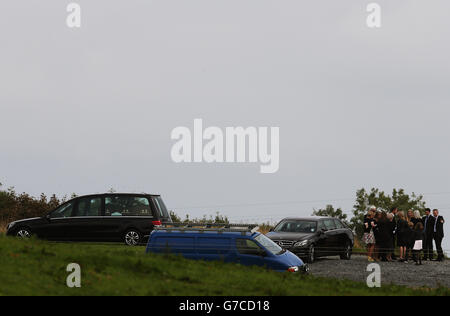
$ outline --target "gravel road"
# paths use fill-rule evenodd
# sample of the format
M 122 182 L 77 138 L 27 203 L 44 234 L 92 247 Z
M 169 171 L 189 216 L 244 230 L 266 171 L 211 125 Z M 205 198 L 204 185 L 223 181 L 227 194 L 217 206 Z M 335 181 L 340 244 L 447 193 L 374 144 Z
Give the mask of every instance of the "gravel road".
M 444 286 L 450 288 L 450 260 L 442 262 L 436 262 L 424 261 L 422 266 L 416 266 L 414 262 L 405 263 L 397 262 L 379 262 L 381 269 L 381 285 L 393 283 L 399 285 L 405 285 L 411 287 L 419 287 L 421 286 L 434 287 Z M 341 260 L 337 257 L 320 258 L 314 263 L 310 265 L 311 270 L 310 273 L 317 276 L 339 278 L 365 282 L 370 273 L 366 271 L 368 263 L 366 256 L 353 256 L 350 261 Z

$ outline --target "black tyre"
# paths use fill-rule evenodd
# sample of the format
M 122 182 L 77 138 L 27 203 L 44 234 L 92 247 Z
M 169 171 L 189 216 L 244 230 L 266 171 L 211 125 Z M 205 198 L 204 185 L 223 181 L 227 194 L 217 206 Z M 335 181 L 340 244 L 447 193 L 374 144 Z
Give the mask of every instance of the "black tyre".
M 340 258 L 343 260 L 350 260 L 352 255 L 352 246 L 350 242 L 346 242 L 346 243 L 342 252 L 340 255 Z
M 135 246 L 139 245 L 142 239 L 142 236 L 140 232 L 134 229 L 130 230 L 128 230 L 124 235 L 124 241 L 126 245 L 131 246 Z
M 307 257 L 305 259 L 306 262 L 311 264 L 312 262 L 313 264 L 316 259 L 316 254 L 315 247 L 312 243 L 309 248 L 308 250 Z
M 18 229 L 17 228 L 16 234 L 15 232 L 16 237 L 26 239 L 28 239 L 32 237 L 32 233 L 30 229 L 25 227 L 23 227 Z

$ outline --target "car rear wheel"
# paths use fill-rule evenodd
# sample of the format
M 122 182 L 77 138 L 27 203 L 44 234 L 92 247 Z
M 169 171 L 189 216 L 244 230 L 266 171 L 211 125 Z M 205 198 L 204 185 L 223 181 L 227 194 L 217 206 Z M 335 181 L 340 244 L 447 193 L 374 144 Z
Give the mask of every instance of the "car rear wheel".
M 341 259 L 344 260 L 350 260 L 352 255 L 352 247 L 350 242 L 347 242 L 344 247 L 344 249 L 340 256 Z
M 306 262 L 309 263 L 313 263 L 315 261 L 316 257 L 315 247 L 314 245 L 310 245 L 309 249 L 308 250 L 308 255 L 306 259 Z
M 26 239 L 31 238 L 32 235 L 31 230 L 30 230 L 27 228 L 22 228 L 18 229 L 18 230 L 16 234 L 17 237 Z
M 125 235 L 124 240 L 126 245 L 131 246 L 137 246 L 140 242 L 142 238 L 140 232 L 139 232 L 136 230 L 129 230 Z

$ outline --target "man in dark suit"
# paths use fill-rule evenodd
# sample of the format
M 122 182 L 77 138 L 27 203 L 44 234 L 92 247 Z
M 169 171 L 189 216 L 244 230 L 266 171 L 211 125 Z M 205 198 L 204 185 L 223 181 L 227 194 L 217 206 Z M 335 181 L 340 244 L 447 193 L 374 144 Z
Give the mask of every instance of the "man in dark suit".
M 433 216 L 435 220 L 434 222 L 433 233 L 433 238 L 435 242 L 438 255 L 437 261 L 442 261 L 444 260 L 444 256 L 442 246 L 442 241 L 444 237 L 444 230 L 443 226 L 445 222 L 444 218 L 443 217 L 439 215 L 439 211 L 436 209 L 434 210 L 433 211 Z
M 433 258 L 433 233 L 434 229 L 435 219 L 431 214 L 431 209 L 427 208 L 425 211 L 425 215 L 422 220 L 424 224 L 425 241 L 424 250 L 424 260 L 432 260 Z

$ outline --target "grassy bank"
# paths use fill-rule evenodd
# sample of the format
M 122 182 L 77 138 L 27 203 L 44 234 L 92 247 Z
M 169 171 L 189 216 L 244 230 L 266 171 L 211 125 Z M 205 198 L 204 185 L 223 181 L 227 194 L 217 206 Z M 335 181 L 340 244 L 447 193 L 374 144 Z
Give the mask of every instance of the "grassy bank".
M 6 231 L 7 223 L 5 222 L 1 222 L 0 220 L 0 234 L 2 234 L 6 233 Z
M 217 262 L 210 263 L 186 260 L 176 256 L 166 256 L 146 255 L 143 247 L 133 248 L 117 245 L 73 244 L 59 244 L 33 240 L 19 240 L 0 236 L 0 295 L 196 295 L 348 295 L 450 295 L 450 289 L 411 289 L 404 287 L 387 285 L 377 289 L 368 289 L 365 284 L 355 282 L 279 273 L 267 271 L 263 269 L 245 267 Z M 80 264 L 82 271 L 82 287 L 71 289 L 66 286 L 67 275 L 66 266 L 72 262 Z

